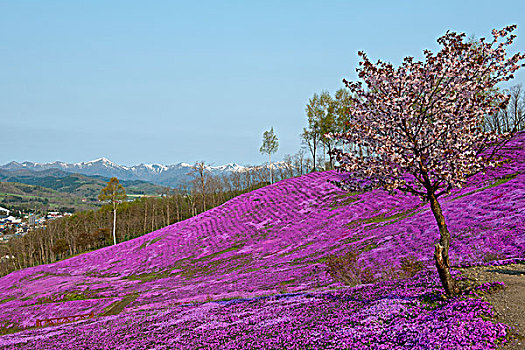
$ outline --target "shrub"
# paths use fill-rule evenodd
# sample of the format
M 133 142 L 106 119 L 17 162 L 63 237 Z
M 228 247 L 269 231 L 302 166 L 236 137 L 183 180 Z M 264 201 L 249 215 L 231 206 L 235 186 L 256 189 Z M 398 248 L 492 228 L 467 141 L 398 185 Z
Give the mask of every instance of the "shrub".
M 374 279 L 373 274 L 370 268 L 363 265 L 359 260 L 360 253 L 356 251 L 352 250 L 340 256 L 333 255 L 329 255 L 326 260 L 326 270 L 331 277 L 335 280 L 343 283 L 347 285 L 354 286 L 360 284 L 373 282 Z
M 374 271 L 370 267 L 359 261 L 360 253 L 359 251 L 352 250 L 340 256 L 333 255 L 329 255 L 326 260 L 326 270 L 333 279 L 346 285 L 353 286 L 366 283 L 370 283 L 382 280 L 390 280 L 400 278 L 411 278 L 425 267 L 424 263 L 411 256 L 401 258 L 399 267 L 392 265 L 380 268 L 374 276 Z M 373 264 L 379 267 L 380 264 Z
M 420 271 L 425 267 L 423 263 L 412 256 L 407 256 L 409 257 L 403 257 L 400 262 L 400 267 L 402 274 L 403 277 L 408 278 L 412 277 Z

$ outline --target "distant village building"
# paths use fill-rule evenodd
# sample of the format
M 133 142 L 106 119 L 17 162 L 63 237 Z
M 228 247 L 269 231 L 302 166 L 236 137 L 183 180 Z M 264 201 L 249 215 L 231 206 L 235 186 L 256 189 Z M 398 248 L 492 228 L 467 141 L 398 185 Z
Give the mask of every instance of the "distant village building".
M 52 220 L 63 217 L 63 216 L 60 212 L 54 211 L 52 212 L 48 212 L 47 216 L 45 217 L 49 220 Z
M 0 234 L 4 235 L 3 240 L 9 238 L 7 237 L 12 235 L 5 235 L 7 229 L 11 230 L 16 234 L 22 234 L 24 231 L 22 225 L 22 220 L 18 218 L 11 216 L 0 215 Z
M 30 216 L 29 214 L 28 220 L 28 224 L 31 226 L 35 226 L 37 217 L 35 216 L 37 215 L 32 214 Z
M 11 216 L 9 216 L 6 218 L 9 223 L 14 224 L 19 224 L 23 221 L 21 219 Z
M 1 207 L 0 208 L 0 215 L 2 215 L 9 216 L 9 215 L 11 211 L 5 208 Z

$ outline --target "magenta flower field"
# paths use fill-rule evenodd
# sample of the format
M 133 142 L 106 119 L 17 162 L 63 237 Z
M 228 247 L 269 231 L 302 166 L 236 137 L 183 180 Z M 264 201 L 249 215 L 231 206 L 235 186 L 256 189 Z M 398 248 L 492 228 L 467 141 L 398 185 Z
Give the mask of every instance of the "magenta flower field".
M 441 289 L 432 261 L 433 245 L 439 236 L 430 208 L 413 196 L 376 191 L 349 195 L 331 184 L 341 176 L 335 172 L 321 172 L 286 180 L 238 197 L 215 209 L 133 240 L 52 264 L 17 271 L 0 279 L 0 326 L 17 332 L 0 337 L 0 345 L 6 348 L 51 349 L 424 349 L 493 349 L 506 339 L 508 328 L 491 320 L 492 309 L 474 293 L 445 302 L 437 300 Z M 496 169 L 472 177 L 466 187 L 440 199 L 452 235 L 451 263 L 457 267 L 525 257 L 525 133 L 520 133 L 504 150 L 511 161 Z M 361 250 L 360 264 L 371 269 L 377 277 L 400 264 L 402 257 L 414 257 L 430 267 L 410 279 L 386 281 L 349 288 L 337 283 L 323 271 L 327 255 L 344 253 L 350 250 Z M 95 313 L 95 318 L 56 326 L 35 328 L 36 320 L 82 314 Z M 496 284 L 480 287 L 488 289 L 501 287 Z

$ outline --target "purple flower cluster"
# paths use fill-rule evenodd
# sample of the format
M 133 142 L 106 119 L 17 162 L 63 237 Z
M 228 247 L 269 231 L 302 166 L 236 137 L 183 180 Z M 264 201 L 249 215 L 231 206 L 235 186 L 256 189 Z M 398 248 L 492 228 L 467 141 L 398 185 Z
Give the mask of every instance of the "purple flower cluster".
M 489 304 L 476 299 L 459 298 L 444 302 L 436 297 L 440 288 L 439 282 L 433 273 L 426 272 L 407 280 L 401 280 L 324 292 L 300 293 L 231 301 L 201 303 L 168 307 L 148 312 L 139 312 L 88 320 L 41 329 L 34 329 L 0 338 L 0 345 L 8 349 L 30 348 L 45 349 L 171 349 L 400 349 L 492 349 L 506 337 L 507 326 L 485 320 L 492 315 Z
M 421 297 L 438 289 L 433 278 L 421 276 L 408 282 L 393 282 L 332 292 L 333 299 L 323 292 L 339 286 L 324 272 L 324 261 L 329 254 L 344 253 L 347 249 L 361 250 L 360 263 L 378 273 L 399 266 L 402 257 L 413 257 L 431 266 L 433 245 L 440 235 L 429 207 L 413 196 L 375 191 L 358 194 L 345 193 L 330 183 L 341 176 L 332 171 L 289 179 L 241 196 L 191 219 L 172 225 L 139 238 L 52 264 L 17 271 L 0 279 L 0 324 L 23 328 L 34 326 L 34 320 L 93 312 L 100 315 L 120 306 L 121 314 L 44 329 L 30 330 L 0 338 L 4 345 L 28 347 L 39 339 L 39 348 L 90 348 L 90 344 L 104 344 L 93 348 L 133 348 L 138 341 L 137 348 L 237 348 L 264 340 L 258 348 L 385 348 L 422 347 L 426 341 L 433 348 L 492 348 L 505 334 L 504 327 L 484 320 L 481 316 L 490 316 L 489 306 L 473 298 L 428 306 Z M 525 257 L 525 137 L 523 132 L 507 146 L 507 155 L 512 161 L 486 173 L 472 177 L 466 187 L 440 199 L 452 237 L 451 261 L 454 266 L 484 264 L 497 260 Z M 291 292 L 302 293 L 288 298 L 254 298 Z M 231 299 L 251 299 L 236 303 L 199 303 Z M 437 345 L 438 339 L 447 342 L 448 346 Z

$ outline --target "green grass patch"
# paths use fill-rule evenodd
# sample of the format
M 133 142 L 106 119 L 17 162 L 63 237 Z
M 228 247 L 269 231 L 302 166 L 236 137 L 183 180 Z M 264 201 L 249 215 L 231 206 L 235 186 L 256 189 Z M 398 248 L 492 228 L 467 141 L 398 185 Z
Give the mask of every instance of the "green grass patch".
M 104 313 L 103 311 L 102 316 L 118 315 L 124 308 L 132 302 L 135 301 L 138 296 L 138 294 L 127 295 L 122 301 L 117 301 L 108 306 L 108 307 L 104 308 Z
M 194 259 L 192 260 L 195 262 L 210 260 L 217 256 L 218 256 L 225 253 L 238 250 L 244 247 L 245 243 L 240 243 L 228 248 L 211 254 L 200 258 Z
M 231 257 L 215 260 L 211 260 L 210 256 L 206 256 L 206 260 L 202 258 L 198 259 L 188 259 L 177 263 L 172 270 L 173 274 L 177 274 L 189 279 L 207 275 L 211 275 L 219 272 L 226 274 L 243 268 L 252 262 L 252 253 L 247 253 L 245 254 L 241 254 L 230 256 Z M 219 253 L 223 253 L 226 251 L 216 252 Z M 219 254 L 213 254 L 216 256 Z
M 348 244 L 356 242 L 361 240 L 365 238 L 365 236 L 361 235 L 354 235 L 354 236 L 346 238 L 341 241 L 344 244 Z
M 7 298 L 0 300 L 0 304 L 10 302 L 8 301 L 12 301 L 16 299 L 16 297 L 10 297 L 8 298 Z
M 378 247 L 376 243 L 370 243 L 361 250 L 363 252 L 367 252 L 372 250 Z
M 294 266 L 306 264 L 310 265 L 324 262 L 327 259 L 324 257 L 319 258 L 318 256 L 322 254 L 324 252 L 317 252 L 315 253 L 294 259 L 287 263 L 290 264 L 288 265 Z
M 303 244 L 299 246 L 288 252 L 282 253 L 279 256 L 283 257 L 286 256 L 293 254 L 293 253 L 303 249 L 309 246 L 314 244 L 316 242 L 310 242 Z
M 348 227 L 348 228 L 353 229 L 361 225 L 369 225 L 373 226 L 369 228 L 365 227 L 365 230 L 369 230 L 375 228 L 385 226 L 385 225 L 378 225 L 383 223 L 387 223 L 386 225 L 390 225 L 407 218 L 412 216 L 426 209 L 422 208 L 423 204 L 420 204 L 411 209 L 388 216 L 386 214 L 382 214 L 375 216 L 367 218 L 354 220 L 344 225 Z
M 16 333 L 20 331 L 24 330 L 24 328 L 17 327 L 19 326 L 15 324 L 7 321 L 2 321 L 2 323 L 0 323 L 0 336 L 3 335 L 11 334 Z
M 50 273 L 46 272 L 40 272 L 34 275 L 36 277 L 28 278 L 32 276 L 27 276 L 26 279 L 27 277 L 29 281 L 33 281 L 49 276 L 57 276 L 57 274 Z M 63 274 L 63 275 L 68 276 L 67 274 Z
M 248 268 L 243 271 L 243 273 L 248 273 L 258 271 L 269 267 L 259 267 L 257 268 Z
M 116 277 L 120 276 L 120 274 L 115 272 L 111 273 L 110 272 L 106 273 L 104 273 L 92 270 L 93 271 L 88 271 L 85 273 L 83 274 L 86 276 L 100 278 L 105 278 Z M 110 268 L 106 270 L 103 271 L 109 271 L 112 269 Z
M 143 242 L 139 248 L 138 248 L 139 250 L 151 245 L 159 241 L 166 236 L 164 235 L 162 236 L 160 236 L 148 241 Z
M 306 261 L 307 264 L 311 265 L 316 264 L 325 263 L 327 259 L 327 257 L 322 257 L 315 260 L 311 261 Z
M 94 291 L 86 290 L 84 291 L 76 291 L 66 292 L 62 294 L 58 295 L 54 297 L 46 297 L 40 298 L 35 302 L 38 304 L 55 303 L 73 301 L 80 300 L 103 299 L 107 297 L 97 295 Z
M 357 202 L 364 202 L 364 200 L 360 201 L 360 197 L 358 196 L 363 193 L 361 192 L 349 192 L 344 194 L 336 196 L 334 200 L 329 204 L 330 209 L 328 210 L 333 210 L 341 208 Z
M 293 279 L 289 280 L 280 282 L 280 285 L 284 286 L 287 285 L 291 285 L 296 283 L 296 279 Z
M 505 183 L 515 178 L 519 175 L 519 172 L 511 174 L 510 174 L 503 177 L 494 182 L 494 183 L 487 186 L 481 189 L 482 190 L 483 190 L 495 187 Z
M 140 280 L 142 284 L 143 283 L 155 280 L 169 277 L 172 275 L 170 271 L 163 270 L 161 271 L 144 273 L 140 274 L 135 274 L 123 277 L 124 279 L 131 280 Z
M 150 241 L 149 245 L 151 245 L 161 240 L 163 237 L 158 237 Z
M 519 175 L 519 171 L 518 173 L 509 174 L 502 177 L 498 179 L 494 182 L 493 183 L 482 188 L 471 191 L 451 199 L 449 200 L 453 201 L 473 194 L 479 192 L 498 186 L 507 182 L 515 178 Z

